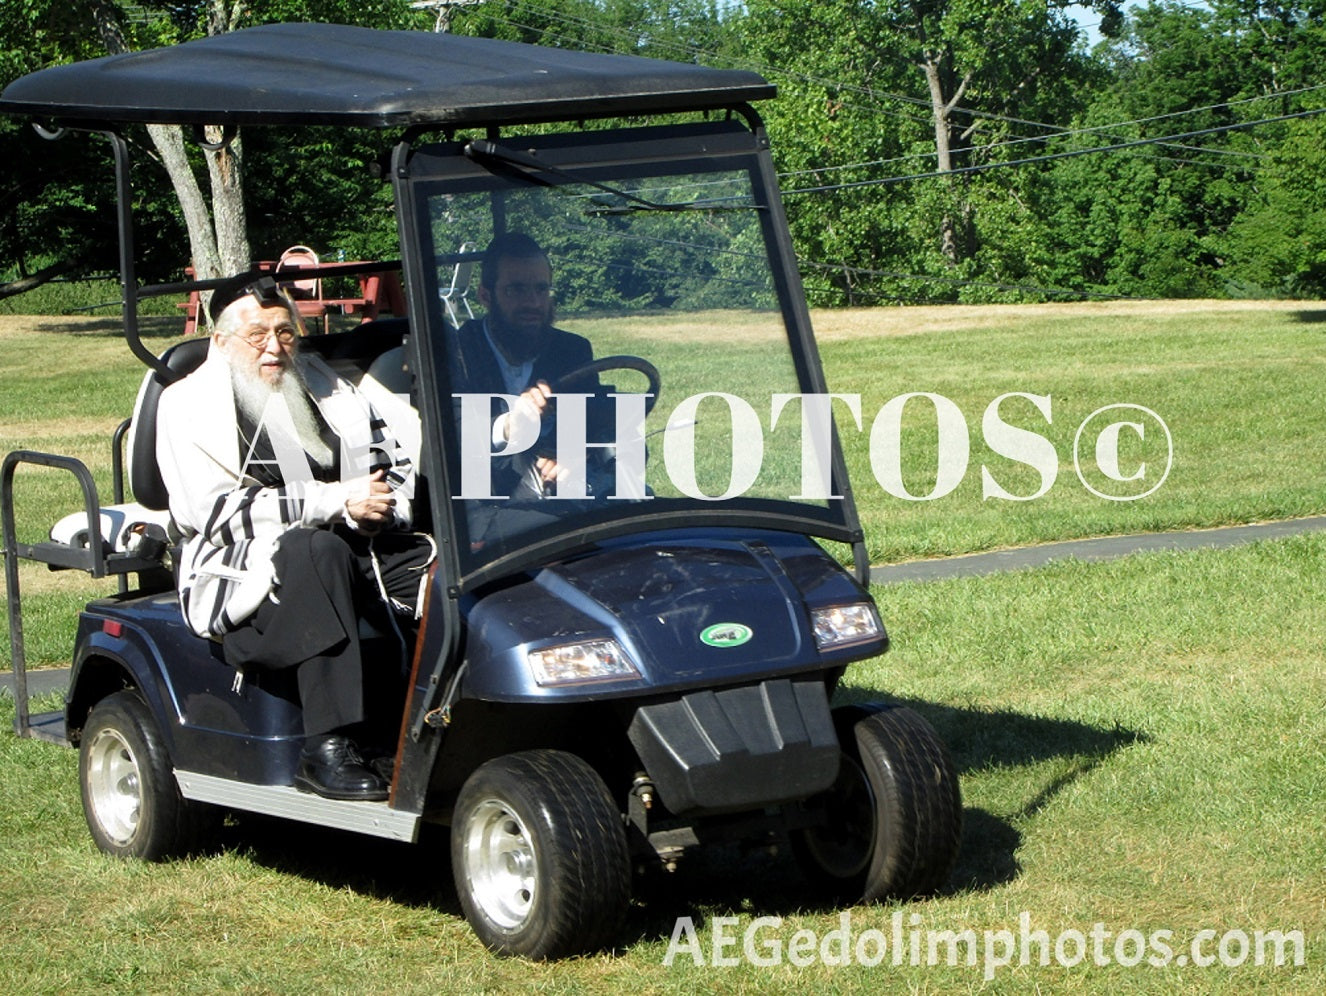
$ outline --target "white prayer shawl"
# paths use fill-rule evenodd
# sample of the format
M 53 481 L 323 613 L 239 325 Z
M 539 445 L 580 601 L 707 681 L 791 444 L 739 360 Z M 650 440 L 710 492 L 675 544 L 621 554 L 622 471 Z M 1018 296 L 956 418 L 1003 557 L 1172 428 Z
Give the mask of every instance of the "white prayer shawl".
M 301 356 L 298 361 L 314 403 L 341 441 L 339 482 L 315 481 L 303 450 L 283 444 L 280 430 L 270 433 L 285 484 L 278 488 L 262 487 L 248 473 L 240 445 L 230 369 L 216 348 L 194 373 L 163 391 L 157 412 L 157 459 L 169 496 L 170 512 L 184 539 L 179 568 L 179 594 L 186 623 L 201 637 L 219 637 L 247 619 L 272 592 L 276 584 L 272 561 L 279 537 L 291 527 L 322 526 L 341 521 L 356 527 L 346 512 L 346 502 L 367 496 L 370 467 L 388 463 L 386 481 L 394 489 L 396 526 L 409 527 L 420 436 L 417 412 L 386 392 L 373 392 L 373 402 L 316 356 Z M 285 423 L 291 439 L 295 436 L 285 404 L 269 407 L 266 419 Z

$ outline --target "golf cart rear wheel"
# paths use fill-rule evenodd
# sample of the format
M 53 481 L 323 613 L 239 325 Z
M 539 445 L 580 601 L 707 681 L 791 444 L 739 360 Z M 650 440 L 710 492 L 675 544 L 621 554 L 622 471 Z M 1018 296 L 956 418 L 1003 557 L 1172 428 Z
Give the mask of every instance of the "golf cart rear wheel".
M 835 899 L 855 901 L 929 894 L 945 885 L 960 844 L 962 809 L 957 776 L 942 742 L 926 721 L 906 707 L 888 706 L 876 711 L 851 706 L 834 711 L 843 755 L 839 776 L 834 786 L 811 803 L 823 816 L 820 824 L 794 833 L 792 844 L 800 865 L 812 882 Z
M 202 806 L 183 800 L 174 779 L 171 765 L 149 709 L 137 692 L 127 689 L 102 699 L 92 710 L 83 729 L 80 747 L 80 784 L 85 817 L 93 839 L 102 851 L 118 857 L 158 860 L 182 854 L 193 847 L 207 818 Z
M 468 779 L 458 797 L 452 825 L 452 862 L 457 892 L 467 920 L 483 943 L 498 953 L 536 959 L 553 958 L 600 949 L 614 940 L 630 899 L 630 863 L 621 813 L 597 773 L 578 756 L 555 750 L 534 750 L 496 758 L 479 767 Z

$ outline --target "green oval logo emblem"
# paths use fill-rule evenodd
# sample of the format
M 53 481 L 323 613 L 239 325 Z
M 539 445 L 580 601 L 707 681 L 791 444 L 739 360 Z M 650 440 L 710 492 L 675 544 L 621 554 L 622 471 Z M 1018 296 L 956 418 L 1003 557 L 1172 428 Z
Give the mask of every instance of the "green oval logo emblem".
M 718 648 L 726 648 L 739 646 L 748 642 L 754 636 L 751 628 L 743 624 L 730 622 L 714 624 L 703 630 L 700 634 L 701 641 L 707 645 Z

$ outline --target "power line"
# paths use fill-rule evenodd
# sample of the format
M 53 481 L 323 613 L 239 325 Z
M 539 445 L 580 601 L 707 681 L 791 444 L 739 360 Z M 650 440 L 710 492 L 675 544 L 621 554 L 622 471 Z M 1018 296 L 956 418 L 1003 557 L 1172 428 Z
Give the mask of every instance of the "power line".
M 870 277 L 883 277 L 906 282 L 949 284 L 956 287 L 973 287 L 987 290 L 1032 292 L 1050 297 L 1069 297 L 1083 299 L 1114 300 L 1145 300 L 1134 295 L 1121 294 L 1086 290 L 1048 287 L 1031 284 L 973 280 L 968 278 L 953 277 L 936 274 L 914 274 L 841 264 L 832 264 L 808 260 L 798 257 L 799 266 L 831 273 L 839 273 Z M 898 299 L 887 291 L 851 288 L 849 293 L 862 297 L 887 298 Z M 818 288 L 806 287 L 808 296 L 819 292 Z M 844 288 L 832 288 L 840 292 Z
M 1209 128 L 1155 138 L 1126 141 L 1108 145 L 954 169 L 783 190 L 784 197 L 801 193 L 826 192 L 872 186 L 884 186 L 909 180 L 978 173 L 1006 166 L 1021 166 L 1099 152 L 1116 151 L 1148 145 L 1166 146 L 1174 145 L 1185 150 L 1213 154 L 1225 154 L 1234 151 L 1197 148 L 1177 144 L 1177 140 L 1221 133 L 1318 112 L 1284 116 Z M 1122 128 L 1224 109 L 1267 99 L 1281 99 L 1326 88 L 1326 83 L 1284 91 L 1120 122 L 1076 129 L 1012 118 L 1004 120 L 1052 130 L 1055 134 L 1020 138 L 990 145 L 979 151 L 988 152 L 1020 144 L 1112 132 Z M 544 8 L 550 19 L 567 24 L 593 28 L 620 37 L 638 39 L 638 34 L 596 24 L 585 19 L 562 15 Z M 934 153 L 918 153 L 912 155 L 858 164 L 846 164 L 825 169 L 864 168 L 929 157 Z M 1164 158 L 1182 164 L 1215 167 L 1214 163 L 1170 156 Z M 712 54 L 695 47 L 663 43 L 661 47 L 681 48 L 696 55 Z M 500 21 L 533 31 L 543 29 L 498 17 Z M 565 41 L 584 46 L 585 40 L 559 35 Z M 812 170 L 780 175 L 780 179 L 789 176 L 821 172 Z M 1048 288 L 1008 288 L 1050 293 Z M 597 45 L 600 49 L 612 51 L 607 45 Z M 782 75 L 791 75 L 781 71 L 772 70 Z M 876 92 L 854 88 L 861 92 Z M 823 85 L 833 82 L 820 80 Z
M 1261 158 L 1254 153 L 1179 144 L 1186 140 L 1311 116 L 1326 111 L 1322 108 L 1160 136 L 953 169 L 784 190 L 785 196 L 892 184 L 912 180 L 978 173 L 1007 166 L 1022 166 L 1102 152 L 1118 151 L 1151 145 L 1172 146 L 1190 153 Z M 1224 110 L 1259 101 L 1281 99 L 1326 89 L 1325 83 L 1103 125 L 1072 128 L 960 107 L 953 112 L 970 118 L 1042 129 L 1050 134 L 1015 137 L 970 150 L 987 153 L 1023 144 L 1090 135 L 1108 136 L 1126 128 L 1203 113 Z M 756 70 L 766 76 L 823 86 L 834 91 L 929 108 L 929 100 L 789 71 L 743 59 L 716 58 L 716 54 L 692 45 L 665 40 L 648 39 L 655 50 L 682 52 L 694 60 Z M 907 281 L 939 282 L 997 290 L 1029 292 L 1050 296 L 1137 299 L 1132 296 L 1027 285 L 972 281 L 961 278 L 891 272 L 802 260 L 804 266 L 827 272 L 848 273 Z M 531 4 L 551 22 L 572 29 L 589 29 L 622 39 L 637 48 L 643 33 L 602 24 Z M 524 30 L 538 32 L 569 45 L 612 52 L 619 48 L 496 15 L 493 19 Z M 933 156 L 932 151 L 871 161 L 783 173 L 782 177 L 818 175 L 832 171 L 877 167 Z M 842 106 L 867 113 L 877 113 L 928 126 L 932 118 L 862 104 L 846 103 Z M 1168 160 L 1191 165 L 1217 166 L 1210 162 L 1167 156 Z M 856 295 L 886 297 L 883 293 L 855 290 Z
M 1103 152 L 1109 152 L 1144 146 L 1174 142 L 1179 140 L 1308 117 L 1326 112 L 1326 107 L 1245 122 L 1241 122 L 1188 132 L 1148 139 L 1142 139 L 1019 159 L 930 172 L 812 187 L 798 188 L 783 191 L 784 196 L 798 194 L 887 185 L 913 180 L 979 173 L 999 168 L 1021 166 Z
M 931 100 L 792 71 L 744 59 L 718 59 L 714 53 L 693 45 L 656 40 L 655 47 L 680 51 L 695 59 L 726 62 L 737 68 L 751 69 L 765 75 L 797 80 L 879 99 L 895 100 L 930 110 Z M 1326 83 L 1195 108 L 1105 125 L 1077 129 L 960 106 L 953 108 L 953 113 L 979 119 L 1046 129 L 1059 135 L 1097 132 L 1234 106 L 1254 101 L 1298 95 L 1326 88 Z M 637 45 L 641 33 L 597 23 L 589 19 L 566 14 L 528 2 L 525 7 L 541 11 L 549 19 L 619 37 Z M 928 125 L 932 123 L 931 118 L 906 115 L 860 105 L 848 105 L 855 109 L 874 110 Z M 998 148 L 1016 144 L 1043 140 L 1043 136 L 1025 136 L 987 147 Z M 535 26 L 498 17 L 506 23 L 533 31 L 543 30 Z M 583 39 L 565 35 L 556 35 L 560 40 L 583 44 Z M 607 45 L 597 45 L 601 50 L 611 51 Z M 507 0 L 508 7 L 514 0 Z
M 993 143 L 970 151 L 991 152 L 1033 142 L 1042 143 L 1053 137 L 1060 138 L 1112 132 L 1129 127 L 1199 113 L 1231 108 L 1255 101 L 1283 98 L 1326 89 L 1326 83 L 1120 122 L 1076 129 L 962 107 L 954 108 L 955 113 L 981 119 L 1046 129 L 1051 135 L 1023 136 Z M 807 74 L 796 73 L 747 60 L 716 60 L 714 54 L 696 46 L 658 40 L 655 47 L 683 52 L 694 58 L 727 62 L 771 76 L 787 78 L 880 99 L 891 99 L 929 108 L 929 100 L 845 83 Z M 574 27 L 587 28 L 637 44 L 641 33 L 599 23 L 532 4 L 526 7 L 538 10 L 551 21 Z M 924 152 L 878 160 L 784 173 L 780 177 L 859 168 L 869 168 L 931 157 L 934 153 Z M 851 103 L 852 109 L 884 114 L 927 126 L 933 123 L 931 119 Z M 496 20 L 527 30 L 548 33 L 546 29 L 494 15 Z M 1177 146 L 1184 151 L 1227 155 L 1240 153 L 1227 150 Z M 554 33 L 557 40 L 585 46 L 585 39 Z M 1215 165 L 1176 157 L 1164 157 L 1188 165 Z M 1161 145 L 1176 144 L 1162 137 L 1145 143 Z M 859 184 L 897 182 L 894 178 L 874 181 L 854 181 Z M 590 46 L 606 51 L 615 51 L 611 46 L 600 44 Z M 973 172 L 978 168 L 970 167 L 963 170 Z
M 926 106 L 928 102 L 900 94 L 876 91 L 867 88 L 776 68 L 748 60 L 715 58 L 715 54 L 695 46 L 666 41 L 651 41 L 652 46 L 660 50 L 671 50 L 682 53 L 697 61 L 704 59 L 711 64 L 721 61 L 733 68 L 741 68 L 759 72 L 767 77 L 778 77 L 812 83 L 844 92 L 853 92 L 864 96 L 885 97 Z M 572 28 L 590 28 L 603 34 L 614 35 L 636 46 L 640 40 L 640 33 L 595 23 L 589 20 L 568 15 L 546 8 L 538 7 L 539 11 L 551 21 L 559 22 Z M 492 15 L 495 20 L 520 29 L 536 32 L 563 42 L 607 52 L 620 53 L 620 49 L 608 45 L 589 42 L 576 35 L 559 34 L 542 27 L 499 15 Z M 918 124 L 929 125 L 929 118 L 879 107 L 870 107 L 854 104 L 844 106 L 903 119 Z
M 1326 89 L 1326 83 L 1285 90 L 1173 112 L 1108 124 L 1073 129 L 1033 122 L 1028 123 L 1057 130 L 1057 134 L 1046 136 L 1020 137 L 982 147 L 979 151 L 986 152 L 1032 142 L 1043 143 L 1053 138 L 1064 138 L 1112 132 L 1121 129 L 1194 114 L 1230 109 L 1253 102 L 1291 97 Z M 784 173 L 779 176 L 791 176 L 827 172 L 860 167 L 870 167 L 933 157 L 933 152 L 923 152 L 881 160 L 832 166 Z M 1263 158 L 1258 154 L 1235 150 L 1185 146 L 1159 139 L 1160 144 L 1176 144 L 1177 148 L 1211 154 Z M 1175 161 L 1192 163 L 1191 159 Z

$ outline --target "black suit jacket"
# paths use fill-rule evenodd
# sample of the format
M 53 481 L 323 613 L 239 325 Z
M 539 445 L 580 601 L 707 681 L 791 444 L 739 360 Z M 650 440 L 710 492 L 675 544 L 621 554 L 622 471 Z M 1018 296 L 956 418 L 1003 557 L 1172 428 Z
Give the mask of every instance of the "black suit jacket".
M 453 336 L 453 346 L 450 357 L 453 391 L 459 393 L 505 393 L 506 389 L 497 360 L 485 334 L 482 319 L 473 319 L 465 323 Z M 533 361 L 531 377 L 525 389 L 541 379 L 552 385 L 565 374 L 592 361 L 593 355 L 590 343 L 584 337 L 556 328 L 547 330 L 543 347 Z M 596 377 L 588 386 L 576 385 L 582 391 L 598 386 Z
M 507 389 L 496 357 L 484 331 L 482 319 L 472 319 L 451 333 L 449 357 L 452 393 L 506 393 Z M 583 337 L 554 327 L 547 330 L 543 347 L 533 361 L 530 377 L 522 390 L 541 380 L 554 387 L 564 375 L 589 363 L 594 359 L 590 342 Z M 492 495 L 514 495 L 519 479 L 518 458 L 497 458 L 493 460 Z M 592 393 L 602 385 L 596 375 L 575 384 L 573 390 L 578 393 Z M 500 410 L 495 402 L 495 413 Z

